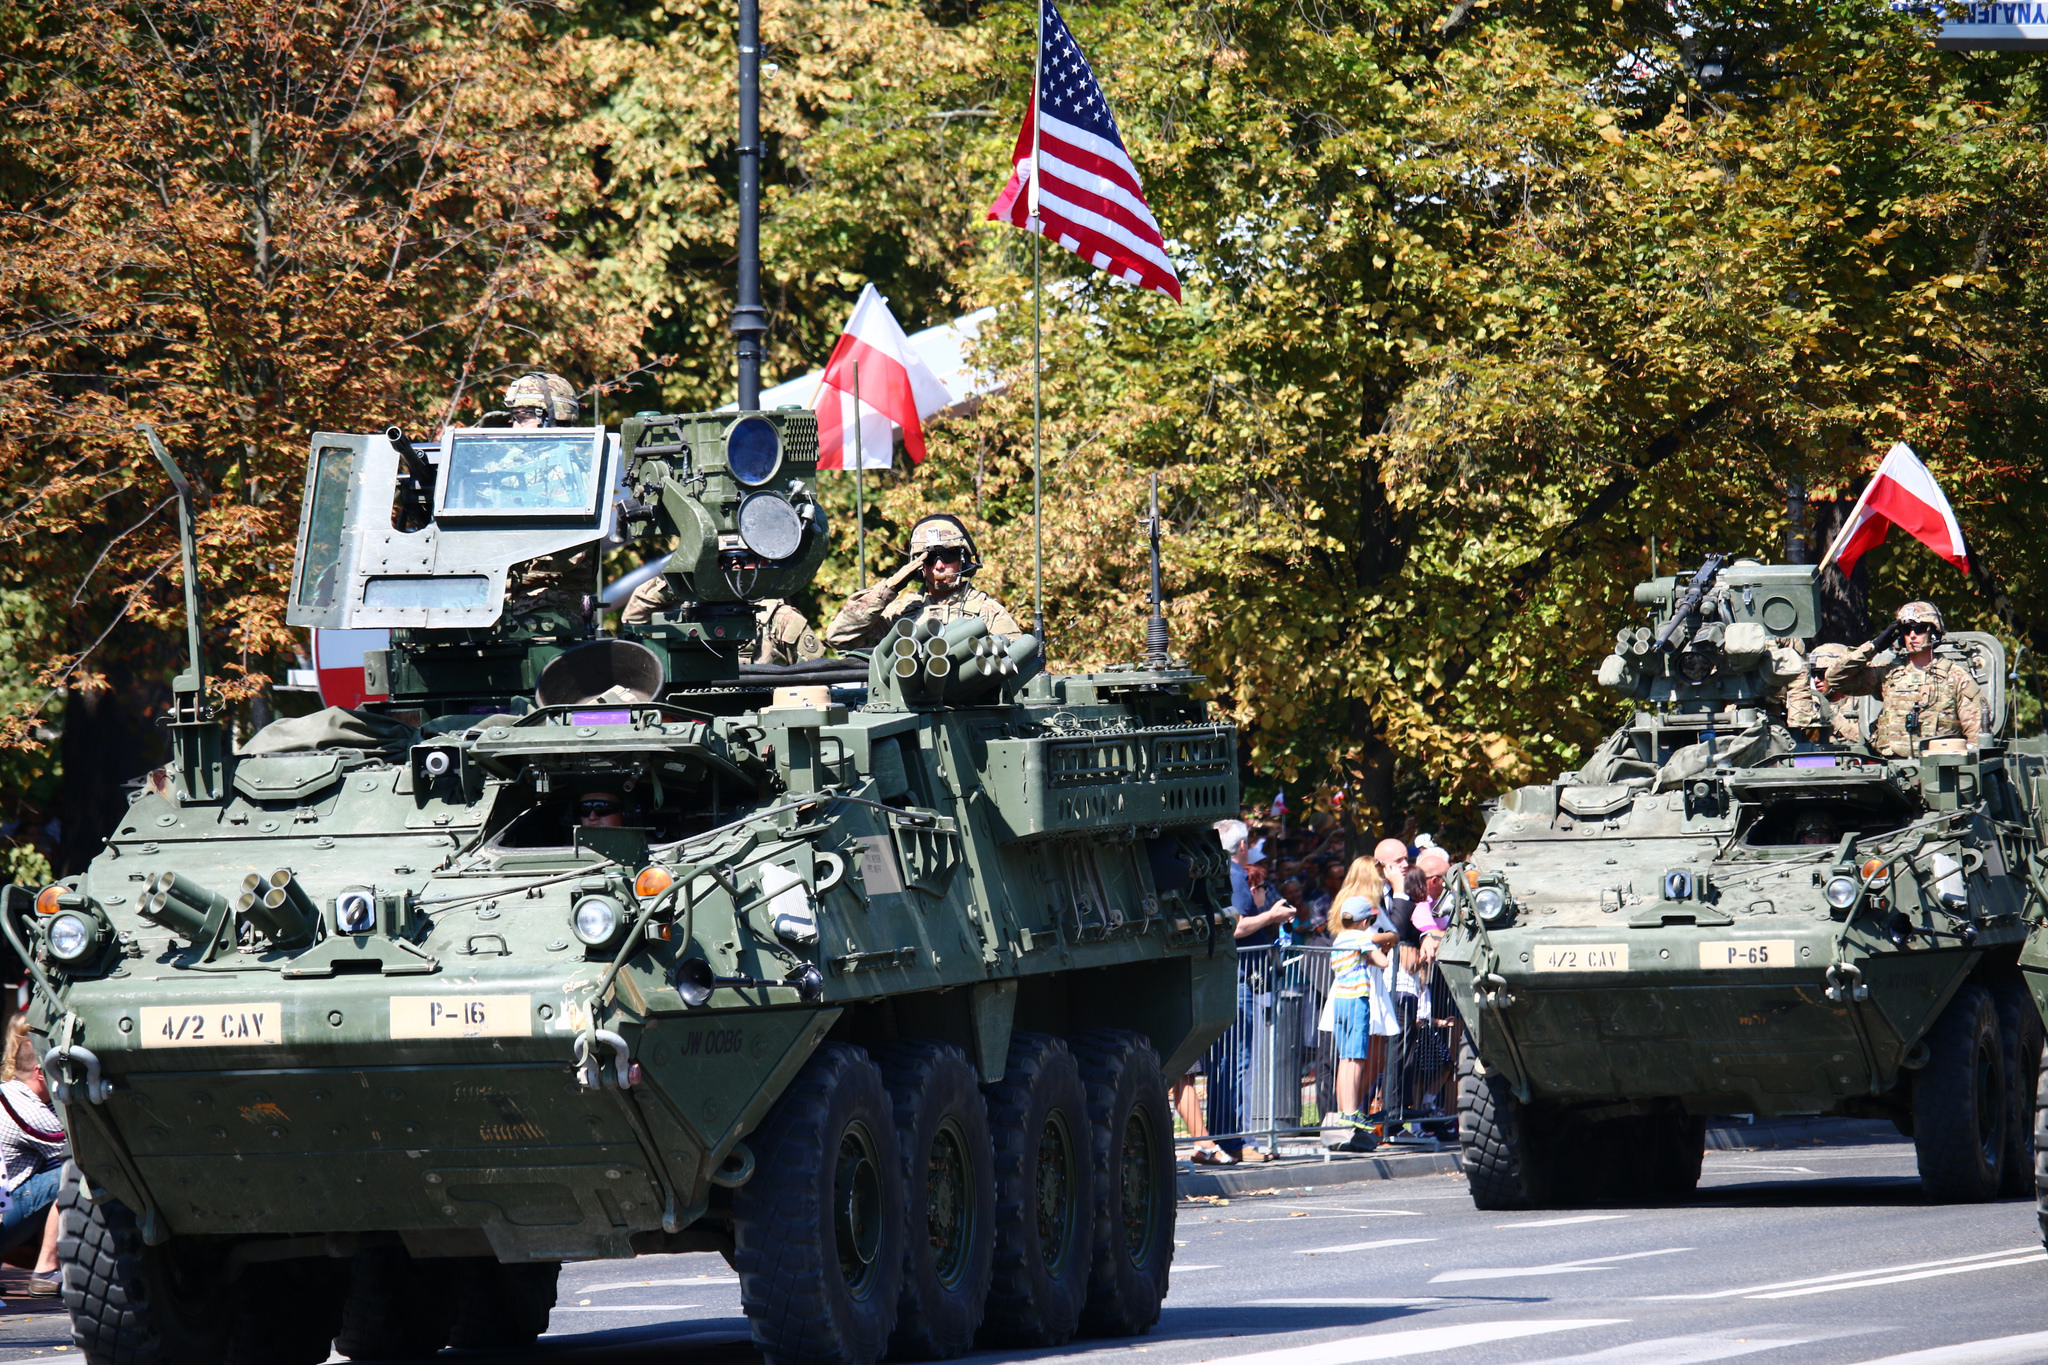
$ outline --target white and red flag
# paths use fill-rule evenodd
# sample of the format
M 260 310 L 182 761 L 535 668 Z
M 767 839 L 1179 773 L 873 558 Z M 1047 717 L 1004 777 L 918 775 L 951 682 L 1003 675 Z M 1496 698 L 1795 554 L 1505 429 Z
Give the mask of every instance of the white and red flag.
M 921 420 L 953 405 L 956 400 L 909 343 L 883 298 L 871 283 L 865 287 L 824 370 L 821 386 L 813 405 L 819 416 L 820 469 L 885 468 L 893 465 L 894 432 L 899 429 L 912 464 L 921 463 L 926 453 Z M 860 459 L 856 459 L 855 414 L 856 368 L 858 372 Z
M 1120 279 L 1181 301 L 1180 282 L 1104 94 L 1052 0 L 1040 0 L 1043 7 L 1037 86 L 1015 145 L 1012 175 L 987 217 L 1043 235 Z
M 1851 573 L 1862 555 L 1884 541 L 1891 526 L 1897 525 L 1927 545 L 1934 553 L 1967 574 L 1969 566 L 1962 532 L 1951 506 L 1925 465 L 1904 442 L 1894 444 L 1879 466 L 1821 564 L 1836 563 L 1844 575 Z

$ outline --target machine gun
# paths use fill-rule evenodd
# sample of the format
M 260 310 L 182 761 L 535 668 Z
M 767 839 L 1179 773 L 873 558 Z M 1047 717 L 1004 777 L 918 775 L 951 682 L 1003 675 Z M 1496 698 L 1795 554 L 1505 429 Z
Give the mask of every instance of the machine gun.
M 1668 652 L 1678 647 L 1673 642 L 1713 584 L 1715 577 L 1729 558 L 1726 554 L 1709 555 L 1674 603 L 1671 615 L 1656 632 L 1651 648 L 1657 652 Z

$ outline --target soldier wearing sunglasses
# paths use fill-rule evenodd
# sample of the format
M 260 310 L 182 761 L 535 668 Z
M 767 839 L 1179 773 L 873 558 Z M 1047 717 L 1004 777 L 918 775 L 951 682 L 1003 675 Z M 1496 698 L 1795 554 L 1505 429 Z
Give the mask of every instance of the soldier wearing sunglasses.
M 1917 600 L 1901 607 L 1894 622 L 1874 639 L 1853 649 L 1827 669 L 1826 680 L 1837 693 L 1880 694 L 1884 705 L 1873 732 L 1871 744 L 1878 753 L 1891 757 L 1913 757 L 1919 741 L 1959 738 L 1974 748 L 1982 737 L 1983 696 L 1975 680 L 1960 662 L 1935 657 L 1934 649 L 1946 631 L 1940 611 L 1931 603 Z M 1896 644 L 1896 650 L 1881 663 L 1876 656 Z
M 837 615 L 826 632 L 826 643 L 837 649 L 866 648 L 877 644 L 899 618 L 935 618 L 942 625 L 971 614 L 983 618 L 992 634 L 1011 636 L 1025 633 L 1024 627 L 992 596 L 967 581 L 981 565 L 971 538 L 957 518 L 941 514 L 926 517 L 913 527 L 908 561 L 888 579 L 855 594 Z M 923 591 L 902 595 L 911 578 L 921 578 Z

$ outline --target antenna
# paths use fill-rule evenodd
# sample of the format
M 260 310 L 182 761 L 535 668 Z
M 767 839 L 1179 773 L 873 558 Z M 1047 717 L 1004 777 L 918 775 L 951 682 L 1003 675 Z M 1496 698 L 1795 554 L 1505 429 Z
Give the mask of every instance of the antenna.
M 178 502 L 188 646 L 188 670 L 174 679 L 172 708 L 168 723 L 184 800 L 219 801 L 225 794 L 221 729 L 207 706 L 200 593 L 198 587 L 192 487 L 151 425 L 137 425 L 171 482 Z
M 728 328 L 737 340 L 738 410 L 749 411 L 759 408 L 762 340 L 768 330 L 760 290 L 759 229 L 760 187 L 759 78 L 759 0 L 739 0 L 738 43 L 740 112 L 738 158 L 737 298 Z
M 1156 670 L 1164 670 L 1170 667 L 1168 625 L 1162 613 L 1162 594 L 1160 545 L 1162 530 L 1158 493 L 1158 476 L 1155 470 L 1150 476 L 1150 513 L 1141 521 L 1149 537 L 1150 613 L 1147 624 L 1147 667 Z
M 178 501 L 188 647 L 188 671 L 175 680 L 174 689 L 181 696 L 188 693 L 203 699 L 204 683 L 203 635 L 196 572 L 196 551 L 193 523 L 193 493 L 190 485 L 153 428 L 147 424 L 139 424 L 138 428 L 169 477 Z

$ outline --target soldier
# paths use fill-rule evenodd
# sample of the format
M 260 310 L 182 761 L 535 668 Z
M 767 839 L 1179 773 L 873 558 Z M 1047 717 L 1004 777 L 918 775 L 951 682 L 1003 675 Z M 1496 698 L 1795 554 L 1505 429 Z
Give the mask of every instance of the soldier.
M 1945 631 L 1939 610 L 1930 602 L 1914 601 L 1899 608 L 1896 620 L 1873 640 L 1854 649 L 1826 669 L 1826 681 L 1839 694 L 1879 692 L 1884 704 L 1871 741 L 1877 752 L 1892 757 L 1913 757 L 1917 741 L 1959 737 L 1973 747 L 1981 740 L 1983 699 L 1978 685 L 1961 663 L 1935 658 L 1933 650 Z M 1897 640 L 1901 649 L 1880 663 L 1873 658 Z
M 1789 728 L 1803 732 L 1812 740 L 1828 738 L 1841 743 L 1860 743 L 1863 737 L 1856 718 L 1838 704 L 1846 699 L 1840 689 L 1826 679 L 1827 669 L 1850 653 L 1846 645 L 1827 643 L 1816 646 L 1808 656 L 1802 678 L 1791 685 L 1786 696 L 1786 718 Z
M 854 595 L 836 616 L 825 634 L 826 643 L 840 649 L 872 647 L 900 617 L 934 617 L 941 625 L 968 615 L 982 616 L 992 634 L 1015 636 L 1026 632 L 997 599 L 967 581 L 981 566 L 972 541 L 961 522 L 951 515 L 937 514 L 923 518 L 912 529 L 908 561 L 888 579 Z M 898 597 L 910 578 L 922 576 L 924 592 Z
M 813 661 L 824 657 L 824 647 L 802 613 L 781 599 L 768 599 L 756 604 L 756 621 L 761 635 L 750 655 L 742 659 L 741 663 L 780 665 Z M 658 575 L 636 588 L 621 613 L 622 624 L 646 624 L 657 611 L 672 610 L 684 601 L 663 575 Z
M 481 425 L 490 426 L 504 425 L 524 429 L 574 425 L 580 417 L 580 405 L 573 387 L 561 375 L 548 372 L 531 372 L 514 380 L 503 395 L 504 411 L 486 413 Z

